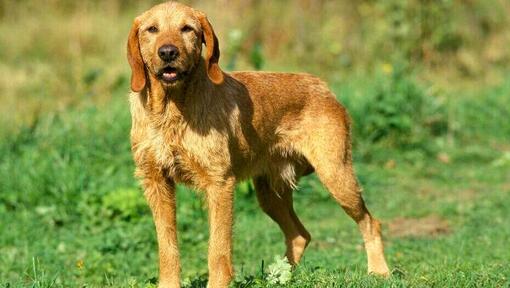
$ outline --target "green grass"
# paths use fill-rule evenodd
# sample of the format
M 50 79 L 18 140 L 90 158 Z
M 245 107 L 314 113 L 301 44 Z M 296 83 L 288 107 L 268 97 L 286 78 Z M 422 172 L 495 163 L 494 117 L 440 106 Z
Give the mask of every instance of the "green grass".
M 221 66 L 226 69 L 254 69 L 311 72 L 327 80 L 353 118 L 354 152 L 357 174 L 364 188 L 364 196 L 373 214 L 383 220 L 387 259 L 394 273 L 387 281 L 366 275 L 366 261 L 357 227 L 334 202 L 314 176 L 302 180 L 295 195 L 296 209 L 314 239 L 286 287 L 510 287 L 509 244 L 510 234 L 510 79 L 508 75 L 510 32 L 509 3 L 500 0 L 450 1 L 307 1 L 272 1 L 262 5 L 257 1 L 235 1 L 225 6 L 225 0 L 184 1 L 207 12 L 222 45 Z M 151 216 L 133 172 L 129 141 L 130 119 L 127 100 L 129 69 L 125 56 L 125 42 L 132 19 L 157 1 L 47 1 L 0 1 L 0 183 L 0 287 L 154 287 L 157 282 L 157 245 Z M 283 238 L 276 224 L 261 212 L 249 184 L 243 183 L 237 188 L 235 208 L 235 287 L 269 287 L 271 265 L 284 251 Z M 207 216 L 201 193 L 178 187 L 178 220 L 184 284 L 188 287 L 205 287 L 207 278 Z M 420 223 L 420 219 L 441 219 L 443 228 L 436 231 Z M 407 228 L 413 237 L 394 230 L 399 221 L 415 223 Z
M 295 208 L 314 238 L 301 264 L 293 273 L 292 280 L 285 287 L 488 287 L 508 287 L 510 274 L 508 240 L 510 236 L 510 173 L 509 147 L 504 135 L 491 136 L 490 131 L 476 133 L 476 128 L 455 136 L 454 144 L 447 144 L 450 133 L 428 139 L 429 145 L 395 148 L 393 141 L 382 141 L 370 144 L 358 127 L 359 139 L 355 148 L 356 168 L 364 189 L 364 195 L 372 212 L 385 223 L 386 254 L 394 275 L 387 281 L 366 275 L 366 261 L 360 236 L 355 225 L 334 202 L 314 176 L 302 180 L 295 196 Z M 5 287 L 148 287 L 157 282 L 157 246 L 151 216 L 139 187 L 134 178 L 128 138 L 130 121 L 126 94 L 121 90 L 113 92 L 115 100 L 100 108 L 89 106 L 39 117 L 35 123 L 0 139 L 0 176 L 0 286 Z M 234 258 L 237 275 L 235 285 L 241 287 L 269 287 L 265 273 L 275 257 L 284 253 L 283 238 L 276 225 L 260 211 L 249 185 L 240 185 L 236 195 Z M 201 194 L 179 186 L 178 195 L 178 221 L 184 283 L 192 287 L 204 287 L 206 282 L 207 220 Z M 412 237 L 401 237 L 389 233 L 389 224 L 396 218 L 422 218 L 433 214 L 447 221 L 449 226 L 447 233 L 436 235 L 419 234 Z M 356 105 L 357 93 L 370 93 L 371 89 L 348 87 L 337 91 L 349 106 L 355 120 L 362 115 L 361 105 Z M 470 120 L 469 106 L 474 103 L 458 101 L 453 106 L 462 111 L 447 115 L 450 121 L 464 123 Z M 487 91 L 485 101 L 508 102 L 505 87 Z M 448 154 L 448 161 L 439 161 L 434 153 Z M 508 131 L 508 124 L 500 123 L 499 131 Z M 498 120 L 493 112 L 493 118 L 484 118 L 487 124 Z M 355 125 L 364 125 L 360 118 Z

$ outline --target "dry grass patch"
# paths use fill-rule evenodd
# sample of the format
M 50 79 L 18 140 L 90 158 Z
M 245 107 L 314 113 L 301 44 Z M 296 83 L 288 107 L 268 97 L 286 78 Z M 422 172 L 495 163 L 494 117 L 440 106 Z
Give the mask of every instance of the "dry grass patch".
M 408 218 L 400 217 L 395 219 L 388 223 L 389 233 L 390 237 L 400 238 L 409 237 L 435 237 L 451 233 L 451 228 L 447 221 L 443 219 L 436 215 L 431 215 L 421 218 Z

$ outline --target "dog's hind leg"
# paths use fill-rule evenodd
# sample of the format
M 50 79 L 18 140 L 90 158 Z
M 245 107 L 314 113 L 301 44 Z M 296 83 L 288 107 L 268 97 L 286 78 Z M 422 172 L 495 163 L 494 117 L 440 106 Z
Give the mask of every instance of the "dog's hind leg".
M 341 206 L 344 210 L 358 225 L 364 240 L 368 263 L 368 272 L 385 276 L 388 276 L 389 270 L 384 257 L 380 223 L 379 221 L 372 217 L 365 205 L 364 201 L 361 195 L 361 190 L 354 175 L 353 170 L 350 164 L 337 164 L 335 168 L 331 165 L 326 165 L 322 162 L 315 168 L 320 179 L 330 192 L 334 198 Z
M 368 263 L 368 272 L 384 276 L 389 276 L 389 270 L 384 257 L 380 223 L 372 217 L 365 205 L 357 180 L 353 171 L 347 117 L 344 110 L 339 109 L 330 113 L 324 113 L 322 118 L 315 118 L 313 122 L 304 123 L 302 126 L 315 133 L 301 134 L 306 136 L 295 142 L 297 150 L 301 152 L 314 168 L 319 178 L 347 214 L 357 223 L 364 240 Z M 329 106 L 333 109 L 340 106 Z
M 298 218 L 293 208 L 292 193 L 292 187 L 282 184 L 283 187 L 277 191 L 272 187 L 268 178 L 264 176 L 261 176 L 254 179 L 254 183 L 258 201 L 263 211 L 275 221 L 280 227 L 285 236 L 286 250 L 286 256 L 289 262 L 294 265 L 298 263 L 304 251 L 311 239 L 311 237 L 309 233 Z

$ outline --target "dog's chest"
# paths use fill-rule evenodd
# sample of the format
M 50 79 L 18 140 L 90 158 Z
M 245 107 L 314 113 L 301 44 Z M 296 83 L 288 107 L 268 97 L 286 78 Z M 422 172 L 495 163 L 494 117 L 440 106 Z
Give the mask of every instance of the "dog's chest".
M 200 135 L 189 130 L 184 126 L 178 126 L 160 130 L 154 130 L 153 137 L 151 143 L 158 165 L 165 169 L 174 180 L 201 189 L 205 188 L 217 179 L 221 179 L 228 161 L 228 155 L 226 145 L 222 145 L 223 141 L 212 132 L 208 135 Z

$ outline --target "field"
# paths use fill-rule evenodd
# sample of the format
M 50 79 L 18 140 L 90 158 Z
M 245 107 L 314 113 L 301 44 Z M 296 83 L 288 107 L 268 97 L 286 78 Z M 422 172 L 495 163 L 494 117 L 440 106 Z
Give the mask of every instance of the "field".
M 359 7 L 349 1 L 294 1 L 274 1 L 266 6 L 253 1 L 241 1 L 223 10 L 213 8 L 226 1 L 190 2 L 208 12 L 222 42 L 222 65 L 226 70 L 251 69 L 312 72 L 324 78 L 349 111 L 353 122 L 355 164 L 366 202 L 375 216 L 382 220 L 386 256 L 393 274 L 388 280 L 366 275 L 366 259 L 357 228 L 313 175 L 301 180 L 295 196 L 296 211 L 313 237 L 302 262 L 287 281 L 288 268 L 282 260 L 284 249 L 283 236 L 276 225 L 258 208 L 251 182 L 237 185 L 235 212 L 234 262 L 236 271 L 235 287 L 510 287 L 510 120 L 510 83 L 508 46 L 510 25 L 504 16 L 510 9 L 504 1 L 474 1 L 460 9 L 451 1 L 414 7 L 416 1 L 361 1 Z M 129 72 L 124 49 L 131 18 L 151 5 L 150 1 L 79 1 L 49 1 L 44 7 L 37 1 L 12 2 L 0 1 L 0 155 L 0 287 L 157 287 L 157 244 L 151 215 L 135 177 L 129 142 L 130 117 L 127 100 Z M 178 186 L 178 223 L 184 287 L 205 287 L 207 280 L 207 214 L 201 192 Z M 416 13 L 427 19 L 419 36 L 412 33 Z M 282 14 L 280 21 L 266 21 L 255 30 L 258 18 Z M 402 33 L 387 16 L 398 17 L 409 28 Z M 294 21 L 303 17 L 305 26 L 293 28 Z M 235 13 L 246 16 L 244 23 L 236 23 Z M 341 22 L 335 13 L 343 5 Z M 456 12 L 446 18 L 441 9 Z M 352 28 L 356 20 L 364 25 L 360 28 Z M 461 30 L 468 23 L 470 33 Z M 319 33 L 321 41 L 311 41 Z M 373 16 L 374 23 L 364 21 Z M 324 18 L 318 23 L 316 14 Z

